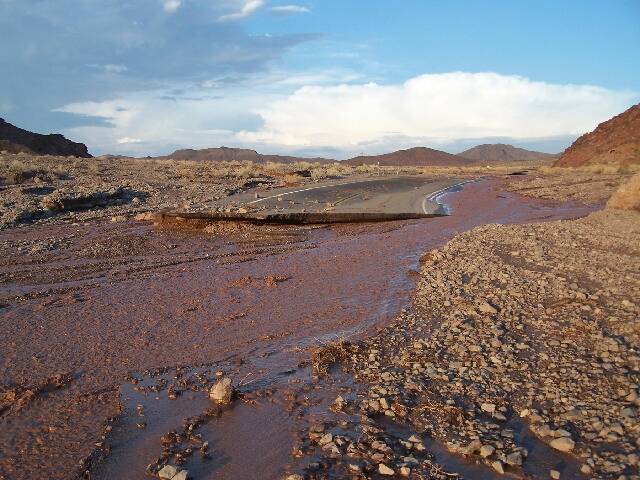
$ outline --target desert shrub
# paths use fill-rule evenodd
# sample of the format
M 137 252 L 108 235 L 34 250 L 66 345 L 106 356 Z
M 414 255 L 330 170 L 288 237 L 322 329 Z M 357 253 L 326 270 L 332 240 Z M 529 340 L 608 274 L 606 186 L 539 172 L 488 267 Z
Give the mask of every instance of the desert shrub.
M 303 177 L 294 173 L 290 173 L 292 174 L 285 174 L 282 178 L 285 184 L 289 186 L 296 186 L 300 184 L 303 180 Z
M 636 173 L 629 181 L 621 185 L 608 201 L 607 206 L 608 209 L 630 210 L 635 210 L 640 211 L 640 173 Z
M 50 180 L 68 178 L 68 173 L 60 167 L 51 168 L 36 166 L 32 166 L 19 160 L 4 161 L 0 162 L 0 181 L 5 184 L 21 184 L 33 178 L 39 177 L 44 180 Z
M 311 363 L 314 375 L 326 375 L 333 366 L 348 357 L 349 353 L 352 348 L 352 344 L 341 339 L 340 339 L 332 343 L 325 344 L 321 347 L 316 348 L 311 355 Z

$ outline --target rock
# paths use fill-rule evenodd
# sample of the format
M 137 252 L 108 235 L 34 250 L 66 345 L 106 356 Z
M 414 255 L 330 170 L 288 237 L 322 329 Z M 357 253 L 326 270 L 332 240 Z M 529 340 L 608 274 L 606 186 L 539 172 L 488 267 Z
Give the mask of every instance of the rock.
M 119 215 L 111 217 L 110 221 L 114 223 L 123 222 L 127 221 L 127 217 L 123 215 Z
M 564 452 L 568 452 L 572 451 L 575 446 L 575 442 L 571 439 L 567 437 L 560 437 L 555 439 L 550 442 L 550 446 L 555 449 Z
M 399 469 L 400 476 L 401 475 L 405 477 L 409 477 L 411 473 L 411 468 L 406 466 L 404 466 Z
M 582 464 L 580 468 L 581 473 L 587 475 L 592 473 L 592 468 L 587 464 Z
M 378 470 L 381 475 L 391 476 L 395 475 L 395 474 L 394 470 L 382 463 L 380 463 L 378 467 Z
M 506 463 L 509 465 L 513 466 L 517 466 L 522 465 L 522 456 L 520 452 L 514 452 L 506 456 Z
M 175 467 L 171 465 L 165 465 L 158 473 L 159 478 L 163 479 L 164 480 L 170 480 L 174 478 L 178 473 L 178 469 Z
M 494 413 L 496 409 L 496 405 L 495 404 L 487 403 L 483 403 L 481 406 L 481 410 L 488 413 Z
M 500 474 L 504 474 L 504 468 L 502 462 L 498 461 L 495 461 L 491 463 L 491 467 L 498 473 Z
M 209 397 L 215 402 L 220 404 L 225 405 L 230 403 L 233 395 L 234 390 L 231 379 L 228 377 L 223 377 L 210 389 L 209 393 Z
M 460 453 L 462 453 L 466 455 L 470 455 L 473 454 L 481 449 L 482 445 L 482 444 L 479 439 L 474 439 L 476 440 L 471 441 L 467 446 L 460 449 Z
M 172 480 L 187 480 L 188 478 L 188 470 L 181 470 L 178 474 L 174 476 Z
M 150 221 L 154 220 L 155 216 L 153 213 L 149 212 L 144 212 L 146 213 L 141 213 L 137 214 L 133 217 L 135 221 Z
M 480 449 L 480 455 L 484 458 L 486 458 L 490 456 L 494 453 L 495 449 L 496 448 L 491 445 L 483 445 Z
M 304 480 L 303 476 L 298 474 L 292 474 L 285 477 L 284 476 L 284 480 Z
M 498 310 L 487 302 L 483 302 L 478 306 L 478 310 L 483 313 L 493 314 L 497 314 Z
M 559 480 L 561 476 L 560 472 L 556 470 L 550 470 L 550 477 L 555 480 Z

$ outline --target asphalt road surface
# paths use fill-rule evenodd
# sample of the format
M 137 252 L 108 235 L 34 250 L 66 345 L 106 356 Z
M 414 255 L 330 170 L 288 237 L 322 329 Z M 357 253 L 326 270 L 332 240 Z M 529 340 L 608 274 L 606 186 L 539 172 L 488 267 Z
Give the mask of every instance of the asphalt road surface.
M 258 189 L 243 194 L 233 195 L 211 205 L 209 212 L 201 212 L 184 216 L 225 219 L 263 219 L 277 221 L 291 221 L 295 223 L 313 223 L 386 220 L 409 218 L 419 218 L 444 214 L 435 199 L 438 194 L 463 182 L 460 178 L 431 178 L 423 176 L 395 176 L 393 177 L 372 177 L 326 182 L 291 188 L 281 188 L 262 191 Z M 173 212 L 168 215 L 183 216 L 180 212 Z

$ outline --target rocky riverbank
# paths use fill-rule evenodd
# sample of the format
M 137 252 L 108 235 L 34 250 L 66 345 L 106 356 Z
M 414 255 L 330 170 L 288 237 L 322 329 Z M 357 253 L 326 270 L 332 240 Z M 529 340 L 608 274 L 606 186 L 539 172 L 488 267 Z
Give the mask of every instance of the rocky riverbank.
M 605 209 L 578 220 L 525 225 L 486 225 L 457 236 L 444 247 L 425 254 L 413 305 L 375 336 L 357 345 L 341 345 L 344 370 L 353 374 L 360 387 L 348 388 L 333 406 L 334 416 L 319 427 L 314 425 L 301 444 L 300 475 L 309 478 L 339 477 L 374 478 L 397 475 L 413 478 L 489 478 L 507 473 L 530 478 L 638 478 L 640 447 L 639 397 L 640 341 L 640 212 Z M 469 470 L 474 463 L 486 466 L 484 470 Z M 447 452 L 436 456 L 439 447 Z

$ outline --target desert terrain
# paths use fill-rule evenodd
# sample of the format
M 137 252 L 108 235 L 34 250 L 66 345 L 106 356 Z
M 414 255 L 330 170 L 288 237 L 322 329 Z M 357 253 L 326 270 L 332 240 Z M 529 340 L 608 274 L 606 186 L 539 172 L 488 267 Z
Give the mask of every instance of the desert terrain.
M 623 140 L 624 158 L 607 143 L 613 161 L 590 162 L 590 152 L 621 128 L 637 133 L 637 106 L 574 144 L 566 153 L 573 160 L 584 150 L 584 162 L 541 156 L 512 160 L 513 146 L 481 146 L 468 158 L 425 149 L 341 162 L 262 155 L 217 149 L 182 153 L 177 158 L 75 157 L 44 155 L 27 146 L 0 153 L 0 475 L 1 479 L 60 478 L 254 478 L 295 480 L 329 478 L 640 478 L 639 367 L 640 299 L 640 158 L 630 156 L 629 135 L 612 135 Z M 390 211 L 411 216 L 360 221 L 271 222 L 257 216 L 265 211 L 296 213 L 298 220 L 311 213 Z

